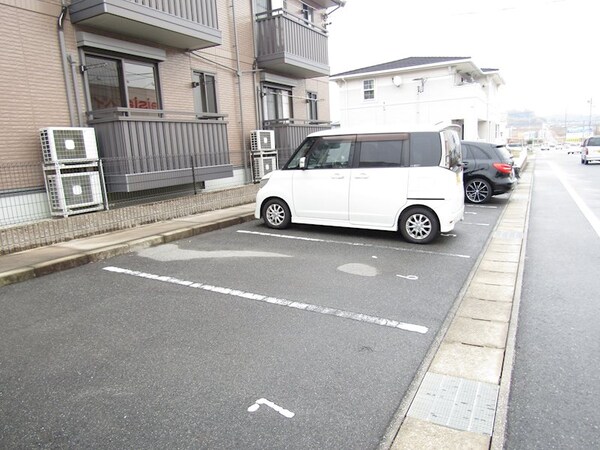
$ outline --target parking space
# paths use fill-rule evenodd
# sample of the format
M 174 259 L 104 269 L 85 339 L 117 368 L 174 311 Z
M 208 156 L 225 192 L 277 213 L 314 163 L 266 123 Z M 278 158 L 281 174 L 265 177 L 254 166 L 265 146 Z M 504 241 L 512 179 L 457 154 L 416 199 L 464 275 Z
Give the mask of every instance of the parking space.
M 28 390 L 25 398 L 15 390 L 4 397 L 10 410 L 18 411 L 8 435 L 17 440 L 20 430 L 31 430 L 20 444 L 43 443 L 59 432 L 68 443 L 102 446 L 109 434 L 115 447 L 240 448 L 376 448 L 421 362 L 474 265 L 507 200 L 501 195 L 485 206 L 466 206 L 465 221 L 427 247 L 408 244 L 392 233 L 296 225 L 284 231 L 273 231 L 255 221 L 159 247 L 153 247 L 95 264 L 4 288 L 14 300 L 1 322 L 6 364 L 6 384 Z M 35 421 L 43 415 L 50 429 L 40 430 Z

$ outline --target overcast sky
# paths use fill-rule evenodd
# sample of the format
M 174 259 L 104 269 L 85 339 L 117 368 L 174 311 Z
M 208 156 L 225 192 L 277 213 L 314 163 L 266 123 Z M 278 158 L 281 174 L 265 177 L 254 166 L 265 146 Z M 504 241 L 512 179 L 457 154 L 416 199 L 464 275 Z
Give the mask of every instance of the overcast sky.
M 329 57 L 332 74 L 413 56 L 450 56 L 471 57 L 479 68 L 498 68 L 505 82 L 502 94 L 508 109 L 530 109 L 541 115 L 573 113 L 589 114 L 591 97 L 594 116 L 600 112 L 600 0 L 347 0 L 346 6 L 335 11 L 329 16 Z M 338 114 L 332 110 L 332 118 Z

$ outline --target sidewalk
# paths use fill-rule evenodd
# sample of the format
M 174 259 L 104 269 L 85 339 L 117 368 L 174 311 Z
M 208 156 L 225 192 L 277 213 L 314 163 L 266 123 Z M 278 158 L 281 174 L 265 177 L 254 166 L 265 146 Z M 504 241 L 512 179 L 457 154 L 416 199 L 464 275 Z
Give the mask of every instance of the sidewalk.
M 501 450 L 504 446 L 506 421 L 514 354 L 524 262 L 532 181 L 532 167 L 524 172 L 484 250 L 422 364 L 396 415 L 380 448 L 403 449 L 448 449 Z
M 254 219 L 254 203 L 245 205 L 222 209 L 171 220 L 69 241 L 0 256 L 0 286 L 16 283 L 58 271 L 64 270 L 126 253 L 134 250 L 170 242 Z

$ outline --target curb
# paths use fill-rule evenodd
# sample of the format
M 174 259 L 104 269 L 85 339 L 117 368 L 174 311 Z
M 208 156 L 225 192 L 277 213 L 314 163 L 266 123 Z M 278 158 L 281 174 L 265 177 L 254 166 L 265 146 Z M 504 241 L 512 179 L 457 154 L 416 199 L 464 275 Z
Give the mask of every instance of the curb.
M 247 213 L 236 217 L 228 218 L 204 224 L 184 227 L 180 229 L 138 239 L 130 240 L 122 243 L 109 245 L 69 256 L 53 259 L 21 268 L 0 273 L 0 287 L 25 281 L 53 273 L 81 266 L 89 263 L 96 262 L 144 248 L 160 245 L 243 223 L 254 219 L 254 213 Z
M 511 240 L 520 231 L 511 231 L 521 219 L 515 219 L 514 212 L 521 209 L 517 201 L 523 199 L 523 194 L 510 198 L 517 200 L 509 215 L 510 201 L 504 210 L 448 314 L 391 421 L 378 449 L 431 448 L 442 445 L 446 448 L 471 448 L 485 450 L 502 450 L 505 441 L 506 423 L 518 319 L 518 313 L 523 275 L 528 224 L 533 184 L 533 173 L 528 184 L 523 186 L 527 191 L 526 207 L 522 217 L 523 227 L 517 262 L 505 264 L 511 266 L 518 262 L 511 291 L 510 315 L 506 316 L 509 323 L 504 327 L 502 319 L 488 317 L 484 318 L 466 315 L 466 309 L 461 307 L 465 300 L 504 302 L 494 296 L 475 295 L 476 288 L 497 283 L 496 289 L 500 289 L 512 277 L 507 277 L 503 269 L 490 273 L 490 260 L 499 261 L 494 255 L 499 240 L 506 239 Z M 426 377 L 431 375 L 445 377 L 444 383 L 476 383 L 485 390 L 489 386 L 498 386 L 495 401 L 495 416 L 484 419 L 490 427 L 488 431 L 473 431 L 469 428 L 454 428 L 446 423 L 436 421 L 437 410 L 431 409 L 428 418 L 411 412 L 411 408 L 418 397 L 422 408 L 424 398 L 439 398 L 438 402 L 444 402 L 445 391 L 451 387 L 438 387 L 439 391 L 431 390 L 431 384 L 421 393 Z M 447 358 L 465 353 L 456 349 L 462 345 L 472 346 L 472 352 L 479 347 L 488 354 L 495 352 L 496 356 L 484 362 L 489 372 L 481 371 L 469 372 L 468 360 L 459 364 L 467 364 L 456 375 L 444 365 L 450 363 L 452 367 L 456 363 Z M 494 328 L 501 329 L 505 334 L 501 345 L 493 331 L 489 336 L 485 334 Z M 494 381 L 495 376 L 487 377 L 492 372 L 500 377 Z M 459 400 L 455 397 L 454 402 L 461 401 L 460 408 L 466 398 Z M 488 342 L 492 336 L 497 339 Z

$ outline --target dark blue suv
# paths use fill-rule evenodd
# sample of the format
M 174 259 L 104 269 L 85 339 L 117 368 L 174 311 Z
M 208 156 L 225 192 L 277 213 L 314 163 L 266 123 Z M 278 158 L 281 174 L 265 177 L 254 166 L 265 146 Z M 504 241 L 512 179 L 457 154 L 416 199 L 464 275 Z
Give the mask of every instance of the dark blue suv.
M 463 175 L 465 194 L 465 198 L 468 202 L 478 204 L 488 202 L 493 195 L 498 195 L 511 191 L 517 183 L 517 178 L 515 173 L 513 157 L 505 146 L 482 142 L 468 141 L 462 141 L 461 143 L 464 171 Z

